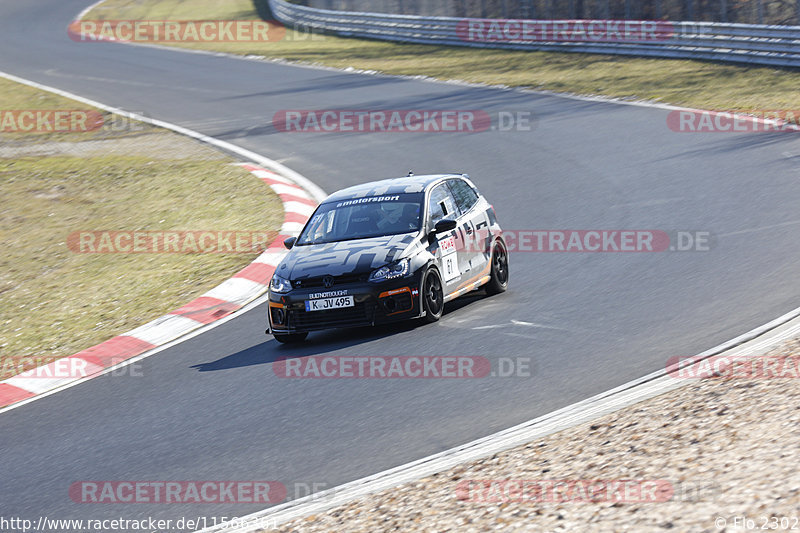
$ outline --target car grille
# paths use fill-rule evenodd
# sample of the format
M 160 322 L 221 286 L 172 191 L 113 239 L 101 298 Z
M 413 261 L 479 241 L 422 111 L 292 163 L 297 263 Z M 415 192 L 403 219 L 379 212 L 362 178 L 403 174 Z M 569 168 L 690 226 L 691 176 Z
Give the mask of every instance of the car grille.
M 324 276 L 310 278 L 293 280 L 292 284 L 294 288 L 316 288 L 325 287 L 324 282 Z M 345 274 L 347 275 L 335 276 L 333 278 L 334 282 L 332 286 L 333 287 L 350 283 L 363 282 L 367 281 L 368 274 Z
M 301 330 L 322 329 L 342 327 L 351 327 L 371 324 L 374 319 L 375 308 L 374 304 L 356 303 L 355 307 L 308 312 L 304 310 L 298 310 L 292 311 L 290 317 L 291 327 Z

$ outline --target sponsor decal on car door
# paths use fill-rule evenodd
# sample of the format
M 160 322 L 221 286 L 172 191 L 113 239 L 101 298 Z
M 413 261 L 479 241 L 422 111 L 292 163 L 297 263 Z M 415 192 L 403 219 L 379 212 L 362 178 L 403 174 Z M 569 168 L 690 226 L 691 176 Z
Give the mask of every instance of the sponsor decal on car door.
M 464 237 L 464 243 L 463 256 L 461 269 L 465 280 L 470 276 L 474 276 L 483 270 L 488 260 L 484 252 L 485 245 L 482 237 L 488 229 L 488 218 L 485 212 L 478 208 L 483 201 L 467 182 L 460 179 L 451 179 L 446 182 L 461 214 L 459 221 L 459 229 Z
M 465 269 L 469 271 L 469 260 L 467 256 L 464 238 L 465 234 L 462 228 L 458 227 L 455 230 L 437 235 L 440 257 L 440 265 L 446 294 L 455 289 L 461 276 L 466 274 Z M 435 187 L 431 192 L 429 203 L 429 227 L 433 228 L 438 221 L 445 219 L 450 219 L 460 223 L 459 218 L 460 214 L 447 184 L 443 183 Z
M 439 238 L 439 246 L 442 256 L 442 273 L 446 284 L 456 278 L 460 277 L 461 273 L 459 268 L 456 241 L 456 237 L 452 234 L 444 238 Z

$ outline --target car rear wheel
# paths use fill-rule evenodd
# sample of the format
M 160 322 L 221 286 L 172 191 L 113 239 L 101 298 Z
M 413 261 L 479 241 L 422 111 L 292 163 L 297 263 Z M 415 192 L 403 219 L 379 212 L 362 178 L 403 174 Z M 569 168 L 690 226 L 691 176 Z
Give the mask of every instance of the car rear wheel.
M 308 334 L 307 332 L 303 333 L 283 334 L 273 334 L 273 335 L 277 341 L 286 344 L 302 342 L 307 338 Z
M 437 270 L 433 268 L 429 268 L 425 274 L 423 283 L 422 298 L 422 302 L 426 313 L 424 319 L 425 323 L 432 323 L 438 321 L 441 317 L 443 313 L 444 303 L 444 295 L 441 280 Z
M 506 291 L 508 286 L 509 273 L 508 268 L 508 259 L 507 250 L 503 242 L 499 240 L 495 242 L 492 253 L 491 278 L 486 287 L 486 292 L 490 295 L 498 294 Z

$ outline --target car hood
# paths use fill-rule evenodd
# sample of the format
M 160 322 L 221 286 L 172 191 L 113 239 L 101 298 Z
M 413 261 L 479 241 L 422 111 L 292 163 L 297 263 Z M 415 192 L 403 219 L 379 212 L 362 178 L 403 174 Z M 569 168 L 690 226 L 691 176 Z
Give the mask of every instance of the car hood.
M 412 246 L 418 234 L 412 233 L 305 246 L 295 246 L 284 259 L 275 272 L 282 277 L 294 280 L 312 278 L 328 275 L 335 276 L 366 273 L 406 256 L 405 251 Z

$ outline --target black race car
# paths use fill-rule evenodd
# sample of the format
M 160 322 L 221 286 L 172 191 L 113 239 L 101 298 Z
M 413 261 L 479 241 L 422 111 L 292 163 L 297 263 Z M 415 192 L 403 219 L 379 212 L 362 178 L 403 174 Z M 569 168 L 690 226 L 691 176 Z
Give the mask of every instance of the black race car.
M 351 187 L 333 194 L 318 206 L 299 236 L 286 239 L 285 244 L 290 251 L 277 267 L 269 287 L 269 331 L 280 342 L 302 341 L 313 330 L 371 325 L 416 318 L 429 322 L 438 321 L 446 302 L 484 286 L 489 295 L 505 291 L 508 284 L 508 253 L 493 208 L 478 191 L 466 175 L 409 176 L 402 178 L 379 181 Z

